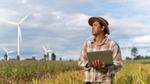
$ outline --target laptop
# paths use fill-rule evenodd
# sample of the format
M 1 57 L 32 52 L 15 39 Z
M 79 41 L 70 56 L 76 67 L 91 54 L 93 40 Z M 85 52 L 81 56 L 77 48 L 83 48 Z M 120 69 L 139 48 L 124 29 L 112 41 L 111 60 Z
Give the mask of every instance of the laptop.
M 104 63 L 109 65 L 113 64 L 113 59 L 112 54 L 113 54 L 111 50 L 107 50 L 105 51 L 101 51 L 89 52 L 87 53 L 88 59 L 89 66 L 90 65 L 92 65 L 92 63 L 94 60 L 98 60 L 98 58 L 101 62 L 105 62 Z

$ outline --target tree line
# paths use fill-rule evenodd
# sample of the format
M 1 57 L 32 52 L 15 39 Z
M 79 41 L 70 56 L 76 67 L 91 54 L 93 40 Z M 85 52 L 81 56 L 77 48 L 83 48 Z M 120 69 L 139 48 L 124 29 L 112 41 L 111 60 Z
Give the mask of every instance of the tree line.
M 150 59 L 150 56 L 142 56 L 138 54 L 138 50 L 137 47 L 132 47 L 131 50 L 131 56 L 133 56 L 133 58 L 129 57 L 126 57 L 126 60 L 135 60 L 146 59 Z

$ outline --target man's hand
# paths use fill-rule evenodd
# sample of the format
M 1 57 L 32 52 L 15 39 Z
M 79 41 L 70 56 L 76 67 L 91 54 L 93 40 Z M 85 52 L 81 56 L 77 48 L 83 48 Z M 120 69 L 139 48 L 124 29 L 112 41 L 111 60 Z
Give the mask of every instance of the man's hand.
M 108 67 L 105 63 L 98 60 L 96 60 L 92 62 L 92 67 L 97 70 L 105 74 L 108 72 Z
M 98 60 L 96 60 L 92 62 L 92 67 L 96 69 L 100 69 L 105 68 L 106 64 L 105 63 Z

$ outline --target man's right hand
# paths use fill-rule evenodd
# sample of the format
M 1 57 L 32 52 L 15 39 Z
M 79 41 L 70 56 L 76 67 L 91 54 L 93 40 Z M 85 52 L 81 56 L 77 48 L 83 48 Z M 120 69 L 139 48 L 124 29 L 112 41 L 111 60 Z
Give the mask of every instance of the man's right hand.
M 105 63 L 98 60 L 96 60 L 92 62 L 92 67 L 96 69 L 104 68 L 106 66 Z
M 92 66 L 93 68 L 98 70 L 102 72 L 103 73 L 107 73 L 108 69 L 107 65 L 105 63 L 98 60 L 96 60 L 92 62 Z

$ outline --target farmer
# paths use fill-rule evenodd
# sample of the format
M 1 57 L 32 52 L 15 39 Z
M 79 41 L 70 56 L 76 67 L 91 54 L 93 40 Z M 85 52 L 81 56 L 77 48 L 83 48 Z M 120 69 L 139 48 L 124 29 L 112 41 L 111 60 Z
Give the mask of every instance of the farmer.
M 122 67 L 122 63 L 121 52 L 118 44 L 107 36 L 110 34 L 110 33 L 108 25 L 109 25 L 108 21 L 106 20 L 102 17 L 90 17 L 88 21 L 88 24 L 91 26 L 92 36 L 86 40 L 82 49 L 81 50 L 79 64 L 84 70 L 85 82 L 85 84 L 112 84 L 113 80 L 114 77 L 116 72 Z M 102 51 L 105 50 L 111 50 L 113 54 L 112 53 L 113 59 L 113 63 L 112 65 L 108 65 L 103 62 L 96 60 L 92 62 L 92 66 L 89 66 L 88 64 L 88 60 L 87 53 L 90 52 L 98 51 Z

